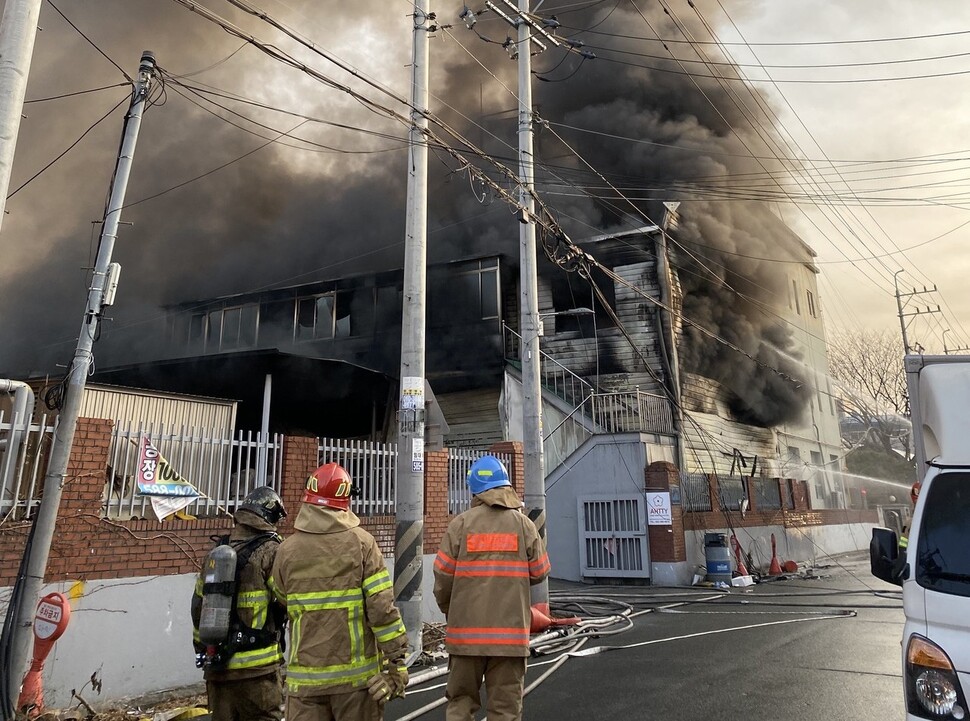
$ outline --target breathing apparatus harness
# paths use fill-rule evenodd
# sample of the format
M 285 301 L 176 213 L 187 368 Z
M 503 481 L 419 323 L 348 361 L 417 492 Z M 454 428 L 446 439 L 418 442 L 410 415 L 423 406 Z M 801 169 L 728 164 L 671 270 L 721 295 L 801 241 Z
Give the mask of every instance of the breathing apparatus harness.
M 229 602 L 228 614 L 223 613 L 218 616 L 228 621 L 220 624 L 225 630 L 215 632 L 224 639 L 216 643 L 202 643 L 206 648 L 196 653 L 196 667 L 220 669 L 225 667 L 236 653 L 279 644 L 286 647 L 282 629 L 286 619 L 286 611 L 277 604 L 270 602 L 267 612 L 267 621 L 263 628 L 256 629 L 242 623 L 238 615 L 238 592 L 241 575 L 253 554 L 267 542 L 281 543 L 282 539 L 276 532 L 266 531 L 246 540 L 238 547 L 231 544 L 229 535 L 210 537 L 216 544 L 207 557 L 203 570 L 204 578 L 208 579 L 206 569 L 221 567 L 228 571 L 227 565 L 214 563 L 210 565 L 209 559 L 220 553 L 225 554 L 227 547 L 234 557 L 232 575 L 215 573 L 213 580 L 205 580 L 202 587 L 203 607 L 203 620 L 205 616 L 206 601 L 218 599 Z M 199 624 L 201 633 L 204 620 Z M 227 560 L 227 554 L 222 557 Z

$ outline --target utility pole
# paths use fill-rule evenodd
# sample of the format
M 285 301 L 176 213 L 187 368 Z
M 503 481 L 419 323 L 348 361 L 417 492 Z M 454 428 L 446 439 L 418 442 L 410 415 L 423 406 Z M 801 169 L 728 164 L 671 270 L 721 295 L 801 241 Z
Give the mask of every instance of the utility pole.
M 517 30 L 517 41 L 508 39 L 504 45 L 512 57 L 518 61 L 518 133 L 520 226 L 520 327 L 521 333 L 520 358 L 522 366 L 525 503 L 527 512 L 545 543 L 547 534 L 545 508 L 546 493 L 542 435 L 542 401 L 540 377 L 540 323 L 538 307 L 537 252 L 534 188 L 534 149 L 531 53 L 534 44 L 541 53 L 547 46 L 532 35 L 534 31 L 555 46 L 562 47 L 561 43 L 530 15 L 529 0 L 518 0 L 517 6 L 510 0 L 499 0 L 512 14 L 508 13 L 491 0 L 486 0 L 485 6 Z M 532 587 L 531 598 L 533 603 L 549 603 L 548 582 L 544 581 Z M 461 16 L 470 29 L 475 22 L 474 15 L 465 11 Z M 553 21 L 552 27 L 559 25 Z
M 9 672 L 14 679 L 13 689 L 18 689 L 26 669 L 31 638 L 32 621 L 43 584 L 61 496 L 67 473 L 82 397 L 93 356 L 92 350 L 103 308 L 111 304 L 118 266 L 110 262 L 120 220 L 140 125 L 156 67 L 153 53 L 145 51 L 142 55 L 129 109 L 125 119 L 123 137 L 102 229 L 97 256 L 75 354 L 68 371 L 66 392 L 54 434 L 41 502 L 31 530 L 29 547 L 24 574 L 16 582 L 22 589 L 19 605 L 14 622 L 12 646 L 13 654 Z
M 898 275 L 904 271 L 902 269 L 895 272 L 893 278 L 898 315 L 904 347 L 904 354 L 908 355 L 914 347 L 909 345 L 908 332 L 909 319 L 921 316 L 926 316 L 942 312 L 939 305 L 934 308 L 927 306 L 922 309 L 917 306 L 914 311 L 905 312 L 910 299 L 937 292 L 936 284 L 931 290 L 924 286 L 922 290 L 913 289 L 909 292 L 901 293 L 898 283 Z
M 525 488 L 524 499 L 528 516 L 535 524 L 544 543 L 547 535 L 545 508 L 546 495 L 542 432 L 542 400 L 540 380 L 540 362 L 536 227 L 534 221 L 534 180 L 533 119 L 531 76 L 531 28 L 523 18 L 529 11 L 529 0 L 518 0 L 517 37 L 518 59 L 518 134 L 520 222 L 520 317 L 522 341 L 520 348 L 523 392 L 523 431 Z M 549 597 L 547 580 L 532 587 L 532 602 L 537 603 L 548 603 Z
M 2 227 L 16 145 L 19 132 L 25 94 L 42 0 L 6 0 L 0 24 L 0 227 Z
M 673 306 L 672 277 L 670 270 L 667 242 L 667 230 L 676 227 L 679 221 L 678 209 L 680 202 L 664 202 L 665 212 L 660 231 L 657 253 L 657 267 L 660 290 L 660 305 L 661 330 L 666 348 L 666 355 L 669 377 L 669 382 L 678 434 L 676 450 L 679 470 L 686 473 L 686 455 L 684 449 L 686 435 L 681 395 L 681 384 L 674 318 L 670 310 Z
M 427 127 L 430 33 L 435 29 L 427 0 L 414 0 L 411 97 L 404 273 L 397 470 L 397 493 L 394 576 L 394 593 L 406 628 L 413 660 L 422 650 L 424 478 L 426 288 L 427 226 L 427 186 L 428 164 Z

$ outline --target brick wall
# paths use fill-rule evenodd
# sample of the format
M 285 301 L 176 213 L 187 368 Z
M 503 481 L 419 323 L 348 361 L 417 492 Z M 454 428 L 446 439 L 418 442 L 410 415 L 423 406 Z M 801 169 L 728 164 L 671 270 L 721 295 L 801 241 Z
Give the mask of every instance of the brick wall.
M 424 531 L 424 544 L 423 549 L 425 554 L 436 554 L 442 537 L 450 520 L 448 509 L 448 450 L 426 451 L 425 456 L 424 497 L 425 508 Z
M 189 519 L 115 521 L 103 518 L 101 505 L 112 427 L 111 421 L 81 418 L 77 428 L 48 565 L 46 581 L 105 579 L 195 573 L 212 543 L 211 537 L 225 534 L 232 528 L 232 520 L 228 517 Z M 307 478 L 318 463 L 317 439 L 308 437 L 287 437 L 284 442 L 282 477 L 282 497 L 289 514 L 279 528 L 284 537 L 292 532 Z M 448 513 L 448 458 L 446 450 L 426 452 L 425 491 L 425 554 L 434 554 L 451 517 Z M 0 586 L 11 586 L 15 579 L 29 528 L 29 522 L 0 522 Z M 362 516 L 362 526 L 374 535 L 386 556 L 394 554 L 395 516 Z M 513 454 L 511 472 L 513 483 L 521 496 L 523 487 L 521 443 L 503 443 L 495 445 L 494 450 Z
M 813 525 L 831 525 L 851 523 L 879 523 L 877 509 L 859 510 L 827 509 L 812 511 L 807 482 L 793 479 L 777 479 L 783 501 L 787 497 L 785 485 L 789 488 L 794 502 L 794 509 L 757 509 L 756 499 L 749 486 L 748 496 L 750 505 L 744 515 L 737 509 L 726 510 L 718 508 L 712 511 L 694 511 L 683 514 L 685 531 L 700 531 L 708 529 L 741 528 L 768 526 L 784 526 L 789 527 Z M 708 478 L 710 497 L 714 499 L 719 498 L 717 475 L 710 474 Z
M 182 574 L 196 571 L 200 560 L 211 544 L 209 536 L 225 532 L 232 525 L 229 518 L 201 519 L 193 521 L 171 520 L 164 523 L 148 520 L 116 522 L 101 517 L 101 504 L 112 425 L 110 421 L 81 418 L 78 423 L 50 554 L 46 578 L 50 582 L 72 579 L 107 579 L 125 577 Z M 0 526 L 0 587 L 14 582 L 29 527 L 27 522 L 7 522 Z
M 512 462 L 511 467 L 507 469 L 509 472 L 513 486 L 520 497 L 524 497 L 525 484 L 524 461 L 524 447 L 521 441 L 501 441 L 490 446 L 489 451 L 491 453 L 511 454 L 512 458 Z
M 648 536 L 651 562 L 665 563 L 686 561 L 686 543 L 684 529 L 684 513 L 682 504 L 671 504 L 671 525 L 648 525 Z M 649 465 L 645 472 L 645 491 L 664 492 L 676 491 L 679 486 L 679 474 L 675 466 L 665 461 L 658 461 Z

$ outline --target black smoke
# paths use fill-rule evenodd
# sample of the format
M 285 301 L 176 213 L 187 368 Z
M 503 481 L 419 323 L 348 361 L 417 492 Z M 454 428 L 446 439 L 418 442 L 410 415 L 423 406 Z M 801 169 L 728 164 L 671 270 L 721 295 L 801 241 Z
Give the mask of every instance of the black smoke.
M 230 89 L 298 112 L 392 135 L 380 138 L 218 100 L 277 129 L 337 150 L 328 150 L 288 137 L 255 150 L 278 135 L 179 94 L 173 82 L 145 116 L 128 194 L 128 203 L 165 193 L 127 208 L 115 256 L 124 268 L 118 299 L 98 351 L 98 363 L 110 365 L 136 346 L 162 342 L 157 329 L 164 305 L 402 266 L 406 169 L 405 128 L 273 61 L 176 4 L 147 0 L 63 0 L 58 5 L 112 58 L 132 74 L 142 49 L 153 49 L 163 67 L 177 76 L 232 58 L 184 81 Z M 536 58 L 535 102 L 542 121 L 537 133 L 539 191 L 574 239 L 660 220 L 662 200 L 683 200 L 684 227 L 674 235 L 705 260 L 705 267 L 678 251 L 686 315 L 745 352 L 741 353 L 686 327 L 682 352 L 685 369 L 717 379 L 735 394 L 735 411 L 745 420 L 766 425 L 795 417 L 804 405 L 807 391 L 789 378 L 799 375 L 787 329 L 765 306 L 779 306 L 785 290 L 777 265 L 738 256 L 776 257 L 801 252 L 766 207 L 703 199 L 694 189 L 699 179 L 761 171 L 746 154 L 772 155 L 723 87 L 713 80 L 687 78 L 678 63 L 594 49 L 601 58 L 587 61 L 552 48 Z M 52 370 L 71 356 L 96 236 L 90 223 L 101 215 L 122 124 L 117 112 L 66 157 L 9 201 L 0 239 L 0 376 Z M 454 25 L 433 39 L 432 111 L 514 170 L 516 138 L 515 64 L 500 45 L 510 31 L 501 21 L 484 14 L 476 27 L 482 38 L 464 29 L 451 5 L 438 9 L 438 23 Z M 406 92 L 411 23 L 401 8 L 373 0 L 348 4 L 266 0 L 266 6 L 325 47 L 353 60 L 401 94 Z M 434 150 L 429 195 L 429 258 L 436 262 L 487 251 L 517 257 L 518 222 L 502 200 L 457 172 L 451 155 Z M 121 75 L 45 5 L 27 97 L 35 98 L 118 82 Z M 27 106 L 11 190 L 61 150 L 126 93 L 121 89 Z M 601 3 L 583 10 L 564 0 L 544 3 L 542 14 L 557 14 L 566 34 L 594 46 L 664 55 L 662 46 L 619 37 L 652 35 L 645 21 L 626 4 Z M 276 45 L 293 48 L 289 41 L 220 1 L 208 6 Z M 662 36 L 682 37 L 680 27 L 653 4 L 647 18 Z M 356 87 L 363 87 L 316 56 L 294 49 L 299 58 Z M 586 167 L 570 146 L 634 202 L 632 206 Z M 252 151 L 250 155 L 181 188 L 164 191 Z M 213 116 L 216 112 L 264 137 L 256 137 Z M 606 200 L 593 201 L 572 186 L 588 187 Z M 724 282 L 755 300 L 742 300 Z M 392 100 L 367 92 L 399 110 Z M 704 35 L 696 19 L 690 31 Z

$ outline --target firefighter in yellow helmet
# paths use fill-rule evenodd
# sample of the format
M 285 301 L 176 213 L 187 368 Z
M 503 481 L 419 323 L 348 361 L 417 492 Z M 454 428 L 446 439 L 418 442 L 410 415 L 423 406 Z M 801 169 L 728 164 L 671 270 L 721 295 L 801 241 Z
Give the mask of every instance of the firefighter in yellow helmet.
M 481 706 L 480 693 L 483 680 L 487 691 L 487 716 L 490 721 L 519 721 L 522 717 L 522 700 L 530 633 L 530 585 L 540 583 L 550 573 L 550 563 L 544 545 L 533 522 L 521 512 L 521 503 L 511 484 L 505 466 L 494 456 L 483 456 L 471 466 L 467 479 L 473 498 L 471 508 L 450 522 L 434 564 L 434 596 L 447 621 L 446 649 L 449 654 L 449 677 L 446 689 L 446 721 L 472 721 Z
M 295 521 L 293 534 L 283 542 L 277 554 L 270 583 L 275 596 L 286 606 L 291 626 L 291 646 L 287 669 L 286 721 L 381 721 L 385 702 L 404 695 L 407 679 L 405 663 L 408 642 L 405 628 L 393 598 L 393 585 L 378 544 L 371 534 L 360 527 L 360 519 L 349 509 L 353 486 L 350 476 L 341 466 L 330 462 L 315 470 L 308 479 L 302 506 Z
M 276 554 L 282 540 L 276 532 L 277 525 L 287 515 L 281 499 L 274 489 L 263 485 L 249 493 L 233 516 L 235 524 L 230 534 L 219 539 L 197 581 L 191 607 L 197 665 L 204 668 L 208 699 L 213 721 L 279 721 L 282 717 L 283 694 L 280 670 L 283 658 L 282 639 L 285 611 L 273 600 L 267 584 Z M 220 630 L 215 633 L 223 639 L 217 643 L 203 643 L 214 630 L 210 627 L 217 616 L 206 612 L 205 597 L 212 593 L 223 594 L 232 599 Z M 235 561 L 226 578 L 218 580 L 207 565 L 215 552 L 228 551 Z

